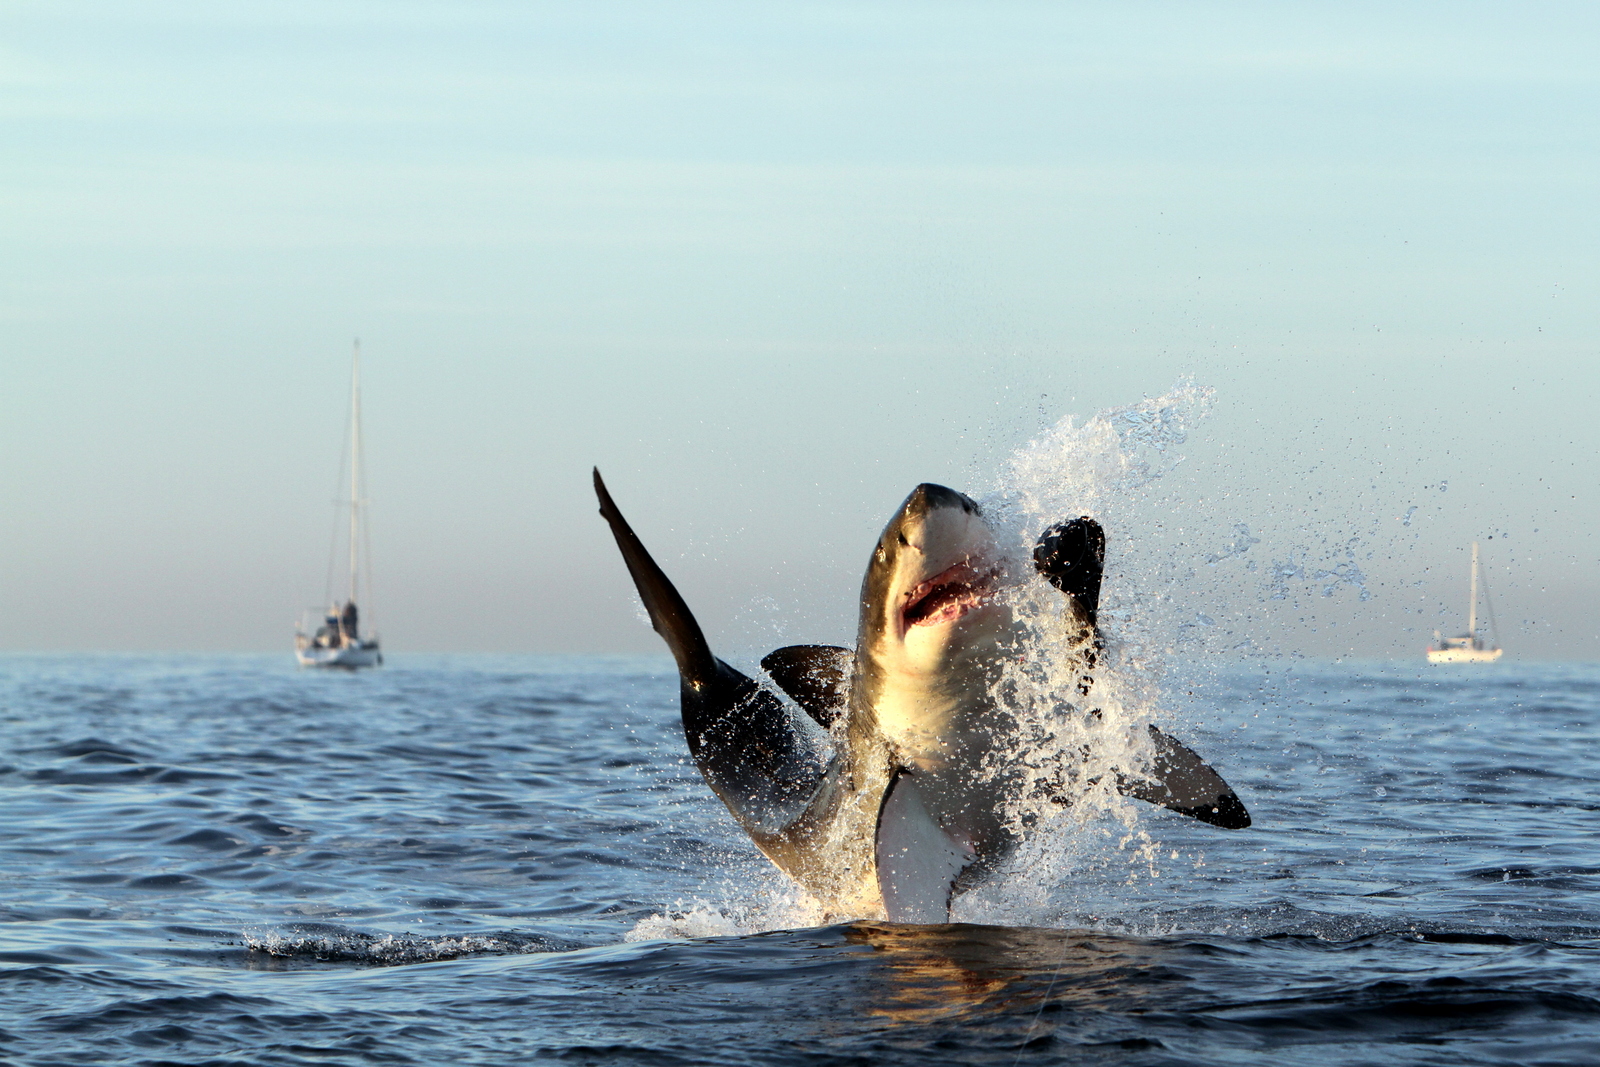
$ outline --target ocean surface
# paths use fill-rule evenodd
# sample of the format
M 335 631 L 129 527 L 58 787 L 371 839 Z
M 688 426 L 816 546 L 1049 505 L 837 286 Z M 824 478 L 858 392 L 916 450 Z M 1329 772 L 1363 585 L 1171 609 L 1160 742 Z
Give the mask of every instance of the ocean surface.
M 0 1060 L 8 1064 L 827 1064 L 1596 1064 L 1600 1050 L 1600 667 L 1520 664 L 1467 667 L 1299 662 L 1168 670 L 1171 707 L 1160 722 L 1211 760 L 1250 807 L 1253 828 L 1224 832 L 1151 808 L 1065 820 L 1001 881 L 959 900 L 952 926 L 902 927 L 870 920 L 822 927 L 749 844 L 686 761 L 668 659 L 393 657 L 386 668 L 354 675 L 296 670 L 288 656 L 11 656 L 0 658 Z

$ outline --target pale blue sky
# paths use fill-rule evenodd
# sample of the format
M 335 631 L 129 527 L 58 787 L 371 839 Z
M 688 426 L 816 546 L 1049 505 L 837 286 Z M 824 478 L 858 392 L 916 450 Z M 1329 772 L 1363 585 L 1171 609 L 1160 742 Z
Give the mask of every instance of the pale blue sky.
M 1211 617 L 1266 611 L 1250 635 L 1264 649 L 1412 656 L 1435 626 L 1460 627 L 1467 541 L 1484 542 L 1504 638 L 1514 652 L 1543 658 L 1600 656 L 1595 355 L 1600 331 L 1600 14 L 1584 4 L 450 4 L 446 3 L 8 3 L 0 16 L 0 648 L 284 648 L 293 616 L 321 597 L 351 338 L 364 343 L 378 621 L 392 649 L 653 650 L 587 489 L 593 463 L 722 643 L 849 637 L 854 588 L 878 526 L 917 480 L 973 485 L 1044 423 L 1162 392 L 1186 373 L 1217 393 L 1184 467 L 1175 560 L 1203 560 L 1242 521 L 1261 537 L 1261 560 L 1314 560 L 1357 537 L 1371 597 L 1308 595 L 1290 614 L 1241 573 L 1189 591 Z

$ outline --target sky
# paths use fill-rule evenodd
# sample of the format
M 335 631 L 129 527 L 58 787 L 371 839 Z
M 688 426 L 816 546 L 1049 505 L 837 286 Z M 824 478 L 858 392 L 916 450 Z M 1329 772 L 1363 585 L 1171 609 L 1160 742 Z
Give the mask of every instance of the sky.
M 374 587 L 367 607 L 391 657 L 408 651 L 657 652 L 591 496 L 593 465 L 722 647 L 851 638 L 860 573 L 881 525 L 916 482 L 992 487 L 1007 458 L 1060 420 L 1139 403 L 1189 378 L 1212 395 L 1163 488 L 1110 533 L 1112 558 L 1165 559 L 1130 586 L 1172 625 L 1204 616 L 1259 653 L 1415 659 L 1433 630 L 1464 627 L 1468 544 L 1478 538 L 1508 658 L 1600 660 L 1597 350 L 1600 322 L 1600 11 L 1587 4 L 943 3 L 715 4 L 9 2 L 0 17 L 0 650 L 284 650 L 299 611 L 324 601 L 353 340 L 362 342 Z M 1206 561 L 1243 542 L 1256 569 Z M 1348 562 L 1360 581 L 1316 578 Z

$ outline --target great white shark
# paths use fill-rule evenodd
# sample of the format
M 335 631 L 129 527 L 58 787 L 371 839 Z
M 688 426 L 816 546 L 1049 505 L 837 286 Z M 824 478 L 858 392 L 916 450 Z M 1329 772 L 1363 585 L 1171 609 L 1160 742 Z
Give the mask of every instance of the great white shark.
M 596 468 L 593 481 L 600 505 L 655 630 L 663 637 L 678 664 L 683 728 L 691 755 L 709 786 L 765 855 L 819 901 L 829 917 L 884 917 L 896 922 L 947 922 L 951 900 L 1013 852 L 1019 837 L 1008 808 L 1020 789 L 1039 786 L 1016 766 L 1017 723 L 995 695 L 1003 664 L 1023 647 L 1007 591 L 1029 577 L 1008 561 L 983 510 L 966 495 L 936 484 L 918 485 L 891 518 L 873 550 L 862 585 L 856 647 L 800 645 L 776 649 L 760 662 L 768 680 L 753 679 L 716 657 L 690 610 L 617 508 Z M 1085 516 L 1051 526 L 1036 540 L 1031 567 L 1061 594 L 1072 690 L 1061 695 L 1062 706 L 1084 706 L 1102 645 L 1096 619 L 1105 552 L 1103 531 Z M 1246 808 L 1225 781 L 1192 750 L 1150 725 L 1148 766 L 1117 771 L 1119 791 L 1230 830 L 1251 825 Z

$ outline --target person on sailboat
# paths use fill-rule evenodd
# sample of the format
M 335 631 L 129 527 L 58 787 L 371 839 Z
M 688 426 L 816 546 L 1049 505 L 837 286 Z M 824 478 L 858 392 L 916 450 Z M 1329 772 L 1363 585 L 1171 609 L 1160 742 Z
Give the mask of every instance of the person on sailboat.
M 344 643 L 342 632 L 342 621 L 338 610 L 331 610 L 325 615 L 324 624 L 317 629 L 313 642 L 313 647 L 334 649 L 342 647 Z
M 345 639 L 350 644 L 356 643 L 358 636 L 358 611 L 354 602 L 350 601 L 345 604 L 340 622 Z

